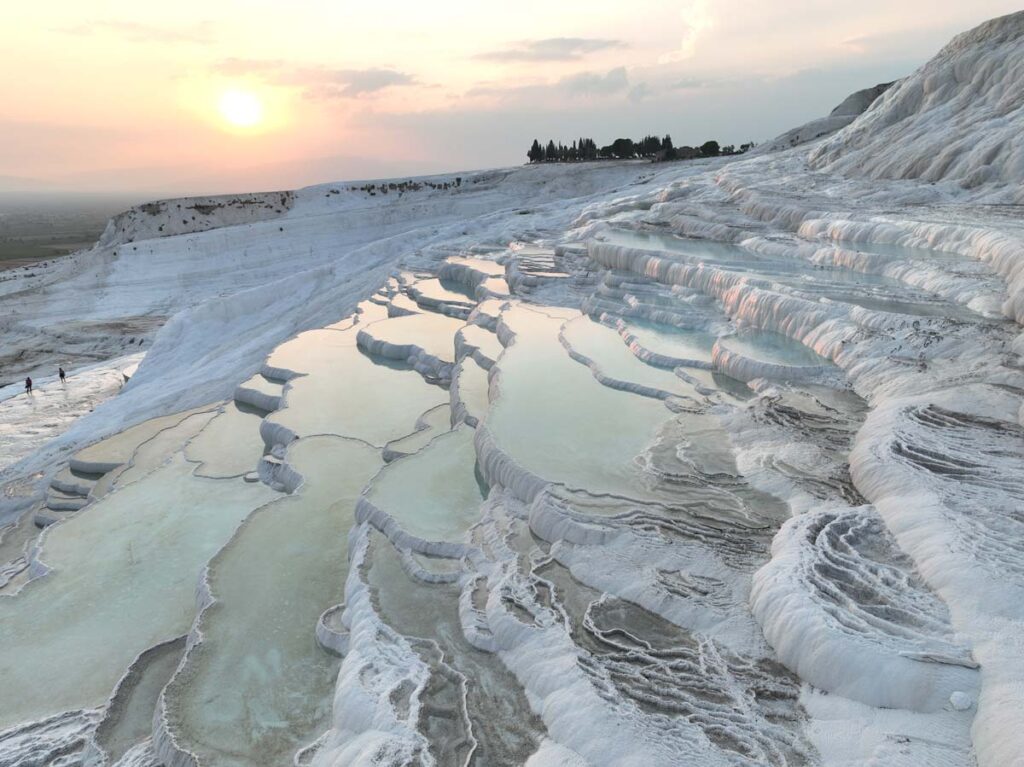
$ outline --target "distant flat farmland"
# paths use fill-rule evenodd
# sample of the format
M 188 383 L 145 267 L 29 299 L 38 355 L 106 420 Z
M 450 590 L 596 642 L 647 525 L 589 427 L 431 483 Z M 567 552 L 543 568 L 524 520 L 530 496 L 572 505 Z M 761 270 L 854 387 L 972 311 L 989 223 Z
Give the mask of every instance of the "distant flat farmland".
M 88 248 L 97 240 L 111 216 L 138 202 L 138 199 L 121 196 L 31 192 L 25 193 L 0 192 L 0 270 L 22 267 Z

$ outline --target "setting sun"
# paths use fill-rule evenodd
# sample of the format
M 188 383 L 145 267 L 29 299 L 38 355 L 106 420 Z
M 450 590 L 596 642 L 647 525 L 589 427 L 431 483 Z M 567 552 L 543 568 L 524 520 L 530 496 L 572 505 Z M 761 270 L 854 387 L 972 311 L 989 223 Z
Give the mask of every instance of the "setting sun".
M 219 109 L 222 116 L 227 122 L 236 127 L 252 127 L 260 123 L 263 118 L 263 105 L 260 99 L 251 92 L 236 90 L 229 90 L 222 95 L 219 102 Z

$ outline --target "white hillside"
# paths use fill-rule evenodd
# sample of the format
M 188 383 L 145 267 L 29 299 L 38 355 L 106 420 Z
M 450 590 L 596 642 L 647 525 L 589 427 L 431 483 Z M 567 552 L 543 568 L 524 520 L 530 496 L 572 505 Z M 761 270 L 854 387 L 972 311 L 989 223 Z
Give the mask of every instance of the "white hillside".
M 97 244 L 101 247 L 130 243 L 134 240 L 199 232 L 221 227 L 268 220 L 283 216 L 294 204 L 295 193 L 290 191 L 168 199 L 138 205 L 112 218 Z
M 154 410 L 182 404 L 181 396 L 197 404 L 232 392 L 237 369 L 255 369 L 268 350 L 297 331 L 340 317 L 382 282 L 400 254 L 456 247 L 459 241 L 498 243 L 567 223 L 586 202 L 636 183 L 651 183 L 657 175 L 676 174 L 679 169 L 627 162 L 568 167 L 545 166 L 370 182 L 354 181 L 308 187 L 294 192 L 169 200 L 138 206 L 114 218 L 97 246 L 59 261 L 48 271 L 19 273 L 0 285 L 0 405 L 22 391 L 21 379 L 30 374 L 40 386 L 55 376 L 57 364 L 76 371 L 96 362 L 149 351 L 142 373 L 122 399 L 109 429 Z M 29 428 L 9 411 L 14 423 L 0 432 L 0 474 L 53 433 L 41 429 L 43 423 L 65 426 L 67 417 L 89 411 L 96 403 L 90 398 L 77 405 L 68 399 L 68 413 L 42 422 L 25 408 Z M 686 172 L 699 172 L 701 164 L 688 164 Z M 153 375 L 151 386 L 138 386 Z
M 926 65 L 893 87 L 854 123 L 813 150 L 810 157 L 813 168 L 874 178 L 915 179 L 931 182 L 952 181 L 968 189 L 990 184 L 1007 202 L 1024 202 L 1021 184 L 1024 179 L 1024 11 L 991 20 L 953 39 Z

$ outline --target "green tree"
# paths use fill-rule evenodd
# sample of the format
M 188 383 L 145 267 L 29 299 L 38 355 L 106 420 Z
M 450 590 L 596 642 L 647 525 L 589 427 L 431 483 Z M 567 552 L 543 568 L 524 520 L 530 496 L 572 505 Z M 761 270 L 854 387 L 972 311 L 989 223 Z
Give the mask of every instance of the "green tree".
M 625 138 L 618 138 L 611 144 L 611 151 L 614 156 L 621 159 L 625 159 L 634 157 L 636 153 L 635 144 L 631 139 Z
M 664 153 L 663 158 L 666 160 L 676 160 L 678 156 L 670 135 L 666 134 L 662 140 L 661 148 Z
M 720 146 L 718 142 L 713 140 L 709 140 L 702 144 L 700 148 L 702 155 L 709 157 L 715 157 L 720 155 Z

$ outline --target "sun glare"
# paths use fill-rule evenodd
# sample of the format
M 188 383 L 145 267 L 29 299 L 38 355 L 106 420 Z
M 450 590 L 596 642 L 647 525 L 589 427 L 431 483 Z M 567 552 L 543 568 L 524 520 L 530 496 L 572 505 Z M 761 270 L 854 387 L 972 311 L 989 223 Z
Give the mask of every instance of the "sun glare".
M 255 126 L 263 120 L 263 105 L 260 99 L 252 92 L 237 90 L 230 90 L 223 93 L 219 102 L 219 109 L 223 118 L 233 126 L 245 128 Z

